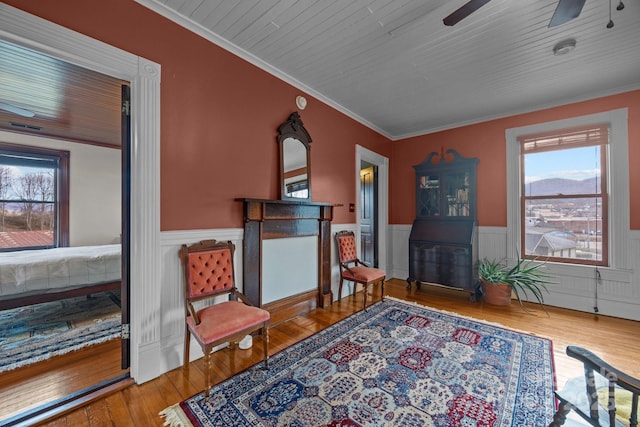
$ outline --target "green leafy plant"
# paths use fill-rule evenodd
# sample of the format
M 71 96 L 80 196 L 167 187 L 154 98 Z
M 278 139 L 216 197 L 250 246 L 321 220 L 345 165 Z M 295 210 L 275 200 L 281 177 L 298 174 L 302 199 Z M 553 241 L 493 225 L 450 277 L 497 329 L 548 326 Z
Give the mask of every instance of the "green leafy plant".
M 516 264 L 510 268 L 506 263 L 493 260 L 484 259 L 479 262 L 478 271 L 480 280 L 489 284 L 505 284 L 509 286 L 521 306 L 524 308 L 522 297 L 528 300 L 531 294 L 543 308 L 546 313 L 546 308 L 544 305 L 544 292 L 549 293 L 547 285 L 551 283 L 549 274 L 543 271 L 545 264 L 528 259 L 522 259 L 518 257 Z

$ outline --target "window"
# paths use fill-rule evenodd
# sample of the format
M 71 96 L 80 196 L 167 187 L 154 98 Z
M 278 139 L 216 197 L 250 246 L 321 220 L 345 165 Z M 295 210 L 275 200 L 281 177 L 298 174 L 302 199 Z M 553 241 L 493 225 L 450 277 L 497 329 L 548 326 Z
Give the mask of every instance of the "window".
M 574 261 L 566 262 L 553 262 L 551 267 L 559 283 L 564 283 L 564 277 L 570 277 L 591 280 L 598 275 L 594 272 L 594 266 L 604 277 L 610 274 L 618 280 L 618 274 L 622 274 L 633 265 L 633 253 L 629 232 L 630 228 L 628 122 L 628 109 L 622 108 L 587 115 L 507 129 L 505 133 L 506 143 L 507 223 L 504 253 L 497 252 L 496 257 L 505 256 L 510 260 L 515 260 L 521 253 L 524 214 L 522 204 L 523 199 L 522 144 L 519 140 L 529 135 L 559 135 L 558 129 L 586 129 L 600 123 L 608 125 L 608 142 L 604 155 L 601 159 L 601 179 L 606 180 L 602 183 L 607 202 L 602 207 L 602 217 L 606 219 L 607 234 L 605 240 L 607 254 L 602 261 L 602 265 L 585 264 Z M 570 281 L 568 286 L 575 288 L 583 286 Z M 602 269 L 605 264 L 608 269 Z
M 294 182 L 290 182 L 286 183 L 286 192 L 289 197 L 298 198 L 309 198 L 308 191 L 308 182 L 305 178 L 304 180 Z
M 520 252 L 525 256 L 569 263 L 599 265 L 608 265 L 608 202 L 606 172 L 609 131 L 608 124 L 602 124 L 523 136 L 519 137 L 521 160 L 521 235 Z
M 69 195 L 69 152 L 59 150 L 0 143 L 0 251 L 8 251 L 69 246 L 69 209 L 68 205 Z

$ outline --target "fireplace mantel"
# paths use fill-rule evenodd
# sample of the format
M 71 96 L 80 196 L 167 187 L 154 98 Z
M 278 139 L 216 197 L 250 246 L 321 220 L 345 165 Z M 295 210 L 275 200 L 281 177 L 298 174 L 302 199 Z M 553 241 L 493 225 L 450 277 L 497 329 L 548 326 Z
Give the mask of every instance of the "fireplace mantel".
M 268 309 L 273 315 L 278 313 L 280 318 L 290 317 L 300 311 L 315 308 L 316 306 L 325 307 L 332 303 L 331 279 L 331 221 L 333 217 L 333 204 L 292 200 L 238 199 L 244 203 L 244 220 L 243 261 L 244 293 L 252 304 Z M 318 236 L 318 283 L 317 290 L 296 295 L 266 304 L 262 304 L 262 240 L 304 236 Z

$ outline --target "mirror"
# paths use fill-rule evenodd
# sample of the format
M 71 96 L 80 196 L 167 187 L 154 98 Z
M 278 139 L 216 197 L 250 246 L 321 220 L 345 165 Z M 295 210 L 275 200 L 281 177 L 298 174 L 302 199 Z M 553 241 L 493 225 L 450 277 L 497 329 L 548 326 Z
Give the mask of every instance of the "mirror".
M 288 120 L 279 126 L 278 130 L 279 132 L 278 141 L 280 152 L 280 175 L 281 199 L 286 200 L 290 199 L 299 200 L 311 200 L 310 146 L 311 138 L 304 126 L 298 113 L 294 112 L 290 116 Z

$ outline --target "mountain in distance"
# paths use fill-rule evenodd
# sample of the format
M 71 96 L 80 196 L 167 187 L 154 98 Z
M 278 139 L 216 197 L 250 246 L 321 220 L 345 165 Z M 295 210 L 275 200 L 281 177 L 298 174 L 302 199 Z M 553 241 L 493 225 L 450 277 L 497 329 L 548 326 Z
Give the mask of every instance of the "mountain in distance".
M 552 178 L 544 179 L 528 183 L 525 186 L 526 196 L 536 196 L 549 195 L 551 196 L 561 194 L 569 195 L 576 194 L 587 194 L 597 192 L 600 187 L 600 176 L 583 180 L 574 180 L 562 178 Z

